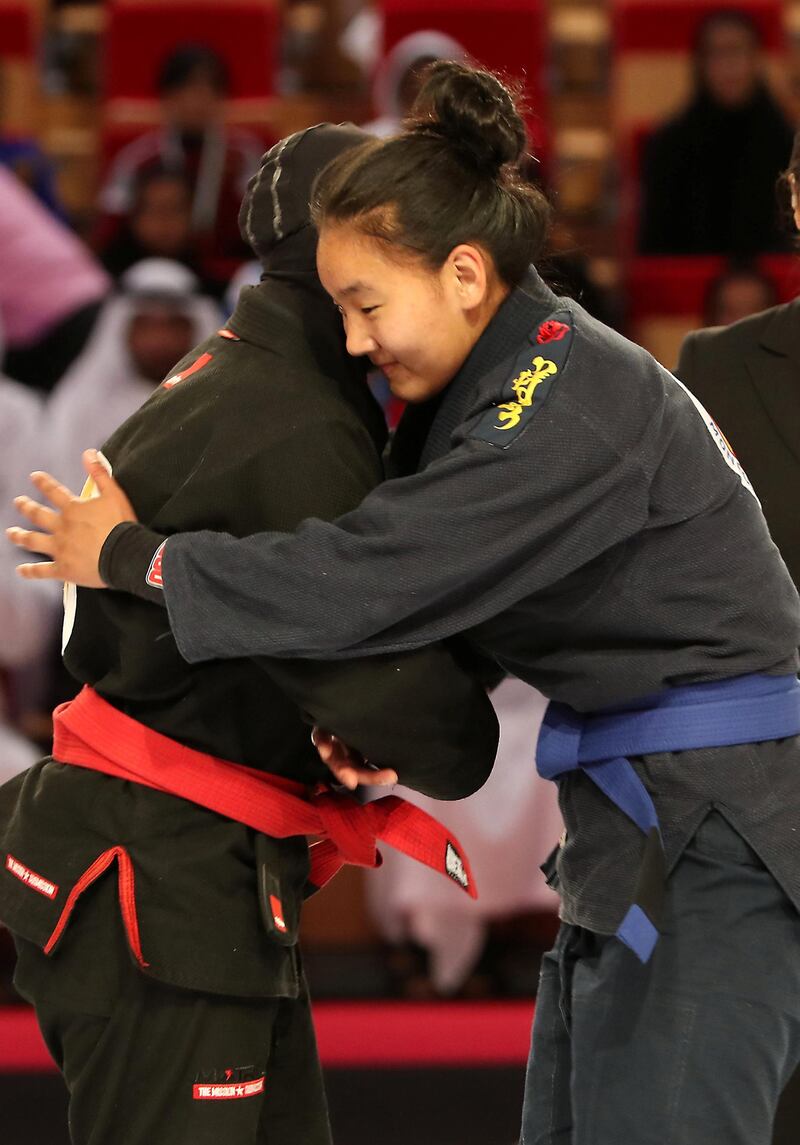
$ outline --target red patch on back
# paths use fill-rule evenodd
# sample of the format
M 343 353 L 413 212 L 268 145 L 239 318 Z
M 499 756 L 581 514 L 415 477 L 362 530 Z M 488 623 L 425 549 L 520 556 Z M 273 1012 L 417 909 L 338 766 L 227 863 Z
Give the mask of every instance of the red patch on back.
M 162 383 L 163 388 L 170 389 L 193 374 L 197 372 L 212 360 L 213 355 L 209 353 L 205 353 L 196 359 L 194 363 L 181 372 L 171 376 Z

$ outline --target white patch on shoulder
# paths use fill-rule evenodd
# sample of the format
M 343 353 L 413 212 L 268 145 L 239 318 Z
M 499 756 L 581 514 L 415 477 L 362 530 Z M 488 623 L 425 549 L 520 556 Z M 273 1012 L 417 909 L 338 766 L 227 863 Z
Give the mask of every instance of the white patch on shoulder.
M 673 381 L 686 393 L 701 416 L 711 436 L 728 466 L 739 478 L 742 484 L 756 500 L 759 500 L 751 483 L 728 441 L 717 424 L 701 403 L 689 389 L 674 375 L 670 375 Z

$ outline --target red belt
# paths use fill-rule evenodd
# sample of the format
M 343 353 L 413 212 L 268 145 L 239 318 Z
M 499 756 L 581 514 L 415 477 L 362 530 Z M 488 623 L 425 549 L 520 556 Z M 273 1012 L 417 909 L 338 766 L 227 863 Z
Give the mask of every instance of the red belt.
M 363 804 L 348 794 L 333 791 L 326 787 L 313 791 L 300 783 L 193 750 L 151 729 L 119 711 L 86 686 L 75 699 L 55 709 L 53 756 L 57 761 L 94 770 L 182 798 L 276 838 L 313 834 L 321 839 L 310 847 L 310 882 L 322 888 L 345 864 L 374 868 L 382 861 L 376 845 L 379 839 L 445 875 L 474 898 L 478 897 L 469 862 L 457 839 L 441 823 L 416 806 L 394 795 Z M 65 926 L 75 901 L 68 901 L 62 921 Z

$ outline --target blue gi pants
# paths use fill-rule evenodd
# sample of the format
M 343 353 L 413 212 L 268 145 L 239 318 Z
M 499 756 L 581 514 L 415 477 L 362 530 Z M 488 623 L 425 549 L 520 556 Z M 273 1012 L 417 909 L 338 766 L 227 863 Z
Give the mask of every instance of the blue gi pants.
M 543 962 L 526 1083 L 521 1145 L 770 1145 L 777 1101 L 800 1059 L 800 916 L 756 855 L 719 812 L 712 812 L 704 821 L 668 879 L 664 926 L 650 962 L 644 966 L 616 939 L 563 923 L 554 947 Z

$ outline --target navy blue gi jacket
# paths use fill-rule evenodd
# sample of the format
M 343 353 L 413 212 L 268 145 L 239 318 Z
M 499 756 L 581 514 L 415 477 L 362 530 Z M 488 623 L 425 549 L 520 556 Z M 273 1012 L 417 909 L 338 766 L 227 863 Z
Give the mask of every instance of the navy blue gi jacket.
M 415 474 L 387 482 L 337 522 L 307 521 L 293 535 L 260 534 L 241 541 L 211 532 L 171 538 L 164 552 L 164 595 L 178 646 L 188 660 L 255 654 L 336 658 L 409 649 L 458 632 L 506 670 L 583 713 L 626 702 L 676 686 L 760 672 L 782 674 L 797 670 L 800 616 L 797 593 L 768 531 L 757 498 L 720 432 L 683 386 L 645 351 L 593 319 L 576 303 L 556 297 L 533 271 L 507 298 L 448 388 L 433 415 Z M 800 853 L 792 827 L 800 797 L 800 752 L 794 740 L 762 746 L 713 749 L 642 760 L 639 767 L 659 809 L 668 861 L 673 862 L 711 805 L 720 804 L 800 904 Z M 559 784 L 568 837 L 559 862 L 564 916 L 570 922 L 613 933 L 631 894 L 642 837 L 578 772 Z M 146 593 L 140 560 L 123 568 L 133 525 L 109 537 L 101 570 L 110 584 Z

